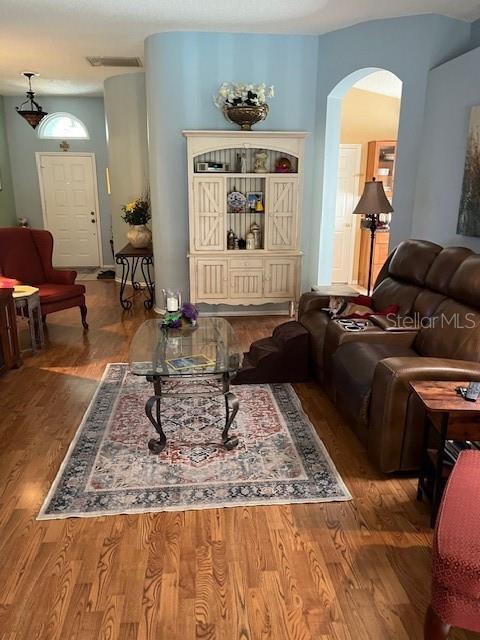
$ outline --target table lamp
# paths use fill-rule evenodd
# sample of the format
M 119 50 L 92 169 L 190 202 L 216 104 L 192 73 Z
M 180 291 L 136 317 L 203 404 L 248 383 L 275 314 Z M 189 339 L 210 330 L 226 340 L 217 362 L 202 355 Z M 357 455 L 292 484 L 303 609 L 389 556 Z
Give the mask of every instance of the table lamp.
M 368 296 L 371 293 L 373 257 L 375 238 L 375 234 L 379 225 L 379 215 L 393 212 L 394 210 L 387 198 L 381 181 L 376 181 L 374 177 L 371 181 L 365 182 L 364 191 L 353 213 L 364 215 L 371 233 L 370 240 L 369 273 L 368 271 Z

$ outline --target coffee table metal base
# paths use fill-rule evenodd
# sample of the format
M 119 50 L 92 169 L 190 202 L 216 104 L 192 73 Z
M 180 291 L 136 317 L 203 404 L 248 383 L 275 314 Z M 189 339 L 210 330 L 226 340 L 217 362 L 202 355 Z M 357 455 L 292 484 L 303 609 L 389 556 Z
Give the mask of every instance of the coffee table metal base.
M 229 432 L 239 408 L 239 402 L 234 393 L 230 391 L 230 380 L 231 376 L 228 372 L 223 374 L 214 376 L 207 376 L 210 378 L 217 379 L 219 383 L 216 387 L 205 391 L 192 393 L 190 392 L 162 392 L 162 375 L 147 376 L 147 380 L 153 383 L 154 389 L 154 395 L 149 398 L 145 406 L 145 413 L 158 434 L 160 439 L 150 439 L 148 443 L 148 447 L 151 452 L 155 454 L 160 454 L 165 448 L 167 444 L 167 439 L 162 427 L 161 414 L 161 402 L 162 398 L 202 397 L 211 397 L 223 395 L 225 402 L 225 422 L 221 437 L 222 444 L 228 450 L 234 449 L 239 443 L 238 437 L 234 435 L 230 436 Z M 179 379 L 185 380 L 190 376 L 181 376 Z M 171 380 L 170 376 L 166 379 Z

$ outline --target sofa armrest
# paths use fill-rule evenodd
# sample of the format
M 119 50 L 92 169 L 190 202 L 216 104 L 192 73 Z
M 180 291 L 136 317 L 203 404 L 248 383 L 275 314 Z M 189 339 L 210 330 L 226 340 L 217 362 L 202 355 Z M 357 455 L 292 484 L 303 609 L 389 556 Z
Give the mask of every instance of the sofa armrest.
M 420 357 L 395 357 L 385 359 L 378 364 L 375 373 L 375 380 L 393 385 L 404 384 L 408 386 L 409 382 L 415 380 L 451 380 L 455 381 L 480 380 L 480 363 L 442 358 Z
M 395 316 L 391 314 L 386 316 L 373 314 L 369 318 L 371 322 L 385 331 L 395 333 L 407 332 L 410 333 L 418 333 L 418 327 L 415 326 L 415 319 L 408 316 Z
M 319 311 L 324 308 L 328 307 L 329 301 L 329 297 L 318 293 L 313 292 L 309 292 L 301 295 L 298 308 L 298 318 L 300 319 L 303 315 L 309 311 L 313 310 L 317 310 Z
M 407 442 L 418 441 L 423 428 L 421 421 L 407 419 L 411 403 L 410 398 L 413 392 L 409 382 L 416 380 L 446 380 L 463 382 L 471 380 L 480 381 L 480 363 L 439 358 L 420 357 L 393 357 L 382 360 L 376 366 L 372 387 L 368 436 L 368 448 L 369 454 L 383 472 L 392 472 L 407 468 L 402 462 L 402 456 Z M 407 429 L 419 431 L 417 433 L 407 433 Z
M 330 295 L 326 295 L 319 292 L 308 292 L 302 294 L 299 302 L 298 313 L 299 320 L 301 316 L 309 311 L 316 310 L 321 311 L 321 310 L 329 307 Z M 352 299 L 357 296 L 346 296 L 342 295 L 341 298 L 345 300 Z
M 70 284 L 74 284 L 78 273 L 74 270 L 67 270 L 55 269 L 51 268 L 46 275 L 48 282 L 54 284 L 64 284 L 68 285 Z

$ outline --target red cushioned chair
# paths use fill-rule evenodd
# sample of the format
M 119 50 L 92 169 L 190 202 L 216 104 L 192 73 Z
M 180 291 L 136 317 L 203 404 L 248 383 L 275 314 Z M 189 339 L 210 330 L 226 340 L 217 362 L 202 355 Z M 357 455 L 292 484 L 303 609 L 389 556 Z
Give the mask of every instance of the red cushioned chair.
M 16 280 L 20 283 L 34 286 L 39 289 L 42 317 L 57 311 L 79 306 L 83 327 L 88 330 L 88 325 L 86 321 L 87 309 L 85 302 L 85 287 L 79 284 L 75 284 L 76 272 L 72 270 L 57 270 L 52 267 L 53 238 L 49 231 L 23 228 L 0 228 L 0 277 Z
M 425 622 L 425 640 L 446 640 L 451 626 L 473 631 L 480 632 L 480 451 L 471 450 L 461 453 L 449 479 L 438 516 L 434 536 L 432 598 Z

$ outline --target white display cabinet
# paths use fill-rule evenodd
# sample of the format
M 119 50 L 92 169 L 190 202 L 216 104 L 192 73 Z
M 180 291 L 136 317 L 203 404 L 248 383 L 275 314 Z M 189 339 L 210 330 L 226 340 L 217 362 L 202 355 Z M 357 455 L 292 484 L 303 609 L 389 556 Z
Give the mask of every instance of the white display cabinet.
M 304 132 L 184 131 L 187 143 L 189 199 L 189 228 L 190 298 L 193 303 L 248 305 L 289 302 L 291 312 L 300 295 L 301 267 L 302 254 L 299 247 L 303 184 Z M 245 203 L 241 197 L 234 207 L 228 197 L 233 191 L 244 195 Z M 279 172 L 277 168 L 280 159 L 286 159 L 288 172 Z M 258 157 L 260 153 L 266 172 L 258 172 Z

